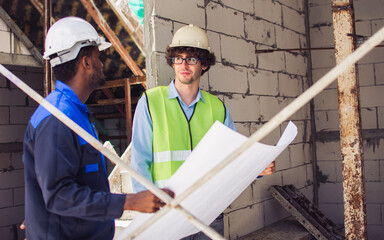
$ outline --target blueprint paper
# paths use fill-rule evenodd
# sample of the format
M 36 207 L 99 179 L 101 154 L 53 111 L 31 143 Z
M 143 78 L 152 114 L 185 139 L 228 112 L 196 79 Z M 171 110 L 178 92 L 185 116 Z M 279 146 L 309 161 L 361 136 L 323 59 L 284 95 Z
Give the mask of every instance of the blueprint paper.
M 223 169 L 180 203 L 187 210 L 203 222 L 208 225 L 230 205 L 256 178 L 293 140 L 297 134 L 297 128 L 291 121 L 276 146 L 272 146 L 259 143 L 255 143 Z M 176 197 L 187 189 L 235 150 L 248 139 L 248 138 L 232 130 L 217 121 L 207 133 L 184 163 L 172 177 L 167 187 L 176 193 Z M 201 231 L 185 218 L 179 211 L 172 209 L 153 225 L 148 228 L 135 239 L 165 239 L 167 240 L 178 239 L 195 233 Z M 139 214 L 126 229 L 119 234 L 118 239 L 123 239 L 127 237 L 139 226 L 154 214 Z

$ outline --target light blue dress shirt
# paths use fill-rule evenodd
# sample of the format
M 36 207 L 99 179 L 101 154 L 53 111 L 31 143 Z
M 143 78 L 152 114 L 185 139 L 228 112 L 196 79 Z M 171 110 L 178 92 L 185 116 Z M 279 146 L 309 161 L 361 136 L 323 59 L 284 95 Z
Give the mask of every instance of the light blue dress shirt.
M 153 127 L 147 103 L 146 95 L 143 95 L 138 102 L 133 120 L 132 139 L 131 166 L 134 169 L 149 180 L 152 181 L 150 166 L 151 166 L 153 159 L 153 153 L 152 142 L 153 134 L 152 127 Z M 169 99 L 178 97 L 180 101 L 183 110 L 187 118 L 190 119 L 193 113 L 195 104 L 199 101 L 204 101 L 204 99 L 199 88 L 196 99 L 188 106 L 182 101 L 180 96 L 176 89 L 173 80 L 169 85 Z M 228 111 L 227 107 L 225 107 L 226 111 L 226 117 L 223 124 L 236 131 L 235 125 Z M 147 189 L 134 179 L 132 179 L 134 193 L 145 190 Z

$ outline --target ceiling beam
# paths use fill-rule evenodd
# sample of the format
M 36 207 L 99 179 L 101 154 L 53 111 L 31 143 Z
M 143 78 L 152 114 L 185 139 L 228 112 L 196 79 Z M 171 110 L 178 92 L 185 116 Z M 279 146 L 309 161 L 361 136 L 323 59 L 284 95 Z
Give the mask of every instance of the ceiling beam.
M 104 19 L 102 15 L 95 4 L 94 4 L 92 0 L 80 0 L 81 2 L 97 24 L 115 48 L 125 62 L 131 70 L 135 76 L 144 76 L 144 74 L 138 66 L 137 64 L 132 58 L 128 52 L 123 46 L 119 39 L 111 29 L 107 22 Z

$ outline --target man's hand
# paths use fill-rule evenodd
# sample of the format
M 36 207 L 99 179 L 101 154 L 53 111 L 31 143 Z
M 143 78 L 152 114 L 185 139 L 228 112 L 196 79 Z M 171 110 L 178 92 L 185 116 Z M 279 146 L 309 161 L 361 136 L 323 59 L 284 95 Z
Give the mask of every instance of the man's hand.
M 146 213 L 152 213 L 157 211 L 162 207 L 166 204 L 165 203 L 161 201 L 158 197 L 148 190 L 133 194 L 127 194 L 126 199 L 124 206 L 124 210 L 132 210 L 141 212 Z M 175 194 L 171 191 L 167 189 L 161 189 L 164 191 L 173 198 Z
M 258 176 L 270 175 L 274 173 L 276 169 L 275 166 L 275 160 L 269 165 L 268 166 L 265 170 L 264 168 L 264 171 Z

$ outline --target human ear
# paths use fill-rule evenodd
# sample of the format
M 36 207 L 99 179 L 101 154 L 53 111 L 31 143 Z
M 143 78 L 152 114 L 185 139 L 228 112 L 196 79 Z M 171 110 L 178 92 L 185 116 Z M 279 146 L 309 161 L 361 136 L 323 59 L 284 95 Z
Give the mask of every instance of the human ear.
M 83 56 L 81 60 L 82 66 L 86 69 L 88 70 L 91 69 L 92 65 L 91 63 L 91 59 L 87 56 Z

